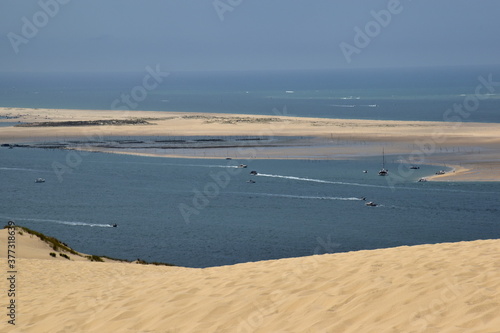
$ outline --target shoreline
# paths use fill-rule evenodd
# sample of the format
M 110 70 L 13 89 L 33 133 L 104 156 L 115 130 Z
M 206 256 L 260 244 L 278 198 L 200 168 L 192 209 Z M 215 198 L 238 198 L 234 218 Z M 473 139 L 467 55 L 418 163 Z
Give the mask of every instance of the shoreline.
M 0 144 L 57 143 L 81 140 L 79 144 L 68 145 L 67 149 L 83 150 L 146 156 L 177 158 L 291 159 L 345 159 L 380 155 L 383 147 L 388 155 L 394 156 L 416 165 L 451 165 L 456 171 L 440 175 L 429 175 L 426 179 L 434 181 L 500 181 L 500 124 L 484 123 L 455 123 L 412 121 L 395 121 L 313 118 L 280 116 L 148 111 L 124 111 L 0 108 L 0 116 L 4 122 L 38 123 L 33 127 L 2 127 L 0 133 Z M 40 123 L 55 123 L 53 127 L 40 126 Z M 191 140 L 195 137 L 204 137 L 213 139 Z M 67 126 L 69 122 L 78 126 Z M 99 143 L 88 144 L 93 140 Z M 186 143 L 172 142 L 178 140 Z

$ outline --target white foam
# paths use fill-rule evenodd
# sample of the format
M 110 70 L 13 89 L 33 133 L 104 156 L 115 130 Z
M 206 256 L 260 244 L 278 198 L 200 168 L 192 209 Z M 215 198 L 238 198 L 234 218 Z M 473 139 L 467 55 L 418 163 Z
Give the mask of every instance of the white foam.
M 300 199 L 321 200 L 329 200 L 350 201 L 360 201 L 364 199 L 353 197 L 341 197 L 319 196 L 314 196 L 292 195 L 283 194 L 261 193 L 240 193 L 242 194 L 259 195 L 261 196 L 278 197 L 296 199 Z
M 47 219 L 25 218 L 13 218 L 2 216 L 0 217 L 5 218 L 7 218 L 14 221 L 23 221 L 40 222 L 44 222 L 55 223 L 73 226 L 78 226 L 99 227 L 113 227 L 112 225 L 108 224 L 104 224 L 90 223 L 75 221 L 69 221 L 57 220 Z
M 354 183 L 342 182 L 338 182 L 323 180 L 306 178 L 291 176 L 276 175 L 270 174 L 266 174 L 258 173 L 257 176 L 288 179 L 293 180 L 304 181 L 322 183 L 328 184 L 345 185 L 357 186 L 366 187 L 387 188 L 389 187 L 387 186 L 372 185 L 366 184 Z
M 330 181 L 317 179 L 304 178 L 300 177 L 279 175 L 267 174 L 258 173 L 256 176 L 278 178 L 302 181 L 321 183 L 327 184 L 342 185 L 352 186 L 367 187 L 378 188 L 391 189 L 391 186 L 376 185 L 355 183 L 334 181 Z M 398 187 L 393 189 L 402 190 L 406 190 L 429 191 L 450 192 L 471 193 L 485 193 L 498 194 L 498 192 L 487 192 L 473 191 L 454 189 L 433 188 L 417 187 L 408 187 Z
M 32 169 L 22 168 L 0 167 L 0 170 L 13 171 L 22 171 L 37 172 L 41 172 L 45 173 L 48 171 L 44 170 L 40 170 Z
M 357 105 L 338 104 L 332 104 L 331 106 L 335 107 L 348 108 L 353 108 Z

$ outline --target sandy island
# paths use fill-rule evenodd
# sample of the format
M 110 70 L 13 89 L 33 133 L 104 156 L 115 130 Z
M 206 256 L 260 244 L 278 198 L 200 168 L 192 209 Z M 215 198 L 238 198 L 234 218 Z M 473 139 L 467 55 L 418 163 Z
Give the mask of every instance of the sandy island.
M 484 240 L 321 255 L 198 269 L 111 262 L 93 262 L 66 252 L 70 258 L 49 255 L 55 250 L 38 238 L 16 229 L 16 268 L 15 281 L 16 323 L 15 327 L 7 323 L 7 308 L 3 306 L 3 319 L 0 328 L 1 332 L 152 332 L 164 333 L 201 332 L 327 332 L 331 333 L 388 332 L 434 332 L 489 333 L 500 332 L 500 240 Z M 1 267 L 7 267 L 6 252 L 7 228 L 0 231 Z M 3 291 L 9 290 L 9 282 L 4 268 Z M 5 291 L 2 299 L 5 306 L 7 297 Z
M 0 108 L 0 121 L 13 123 L 19 126 L 0 127 L 0 145 L 37 144 L 37 147 L 74 149 L 153 156 L 207 158 L 234 158 L 244 160 L 257 158 L 342 159 L 381 155 L 382 147 L 393 160 L 404 160 L 407 165 L 433 164 L 454 169 L 443 175 L 429 175 L 431 180 L 470 181 L 500 181 L 500 124 L 404 121 L 352 120 L 292 117 L 281 114 L 272 116 L 139 111 L 61 110 L 45 109 Z

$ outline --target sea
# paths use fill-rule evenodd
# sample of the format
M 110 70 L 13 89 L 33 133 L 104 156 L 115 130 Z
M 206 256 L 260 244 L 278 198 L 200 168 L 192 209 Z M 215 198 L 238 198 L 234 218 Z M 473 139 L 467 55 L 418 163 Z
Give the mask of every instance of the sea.
M 500 182 L 416 182 L 421 178 L 435 173 L 444 166 L 423 165 L 417 170 L 410 170 L 399 180 L 376 175 L 381 163 L 379 156 L 343 160 L 203 159 L 181 159 L 81 152 L 53 149 L 16 148 L 0 147 L 0 224 L 6 224 L 10 220 L 59 239 L 81 252 L 130 260 L 140 259 L 189 267 L 208 267 L 255 261 L 410 245 L 500 238 Z M 480 86 L 485 81 L 500 82 L 500 68 L 493 66 L 463 68 L 373 69 L 310 71 L 168 73 L 155 89 L 145 89 L 143 82 L 148 72 L 130 73 L 2 73 L 0 80 L 0 106 L 18 108 L 111 109 L 114 101 L 129 93 L 136 110 L 233 113 L 265 115 L 282 114 L 304 117 L 363 119 L 446 121 L 445 112 L 457 105 L 473 107 L 460 121 L 500 123 L 500 85 Z M 388 171 L 410 167 L 399 163 L 400 157 L 387 154 L 386 159 Z M 0 131 L 10 124 L 0 119 Z M 365 206 L 368 201 L 376 202 L 376 207 Z M 35 183 L 36 178 L 45 178 L 45 183 Z M 474 99 L 478 90 L 482 99 Z

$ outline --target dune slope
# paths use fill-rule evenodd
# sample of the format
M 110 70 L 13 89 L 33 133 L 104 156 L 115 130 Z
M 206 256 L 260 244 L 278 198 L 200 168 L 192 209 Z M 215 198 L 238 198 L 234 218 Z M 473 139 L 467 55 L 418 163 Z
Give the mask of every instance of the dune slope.
M 0 331 L 26 332 L 338 332 L 500 332 L 500 240 L 483 240 L 479 241 L 417 246 L 334 254 L 251 263 L 203 269 L 83 261 L 49 260 L 28 257 L 17 259 L 18 311 L 16 328 L 2 321 Z M 4 257 L 1 266 L 7 267 Z

